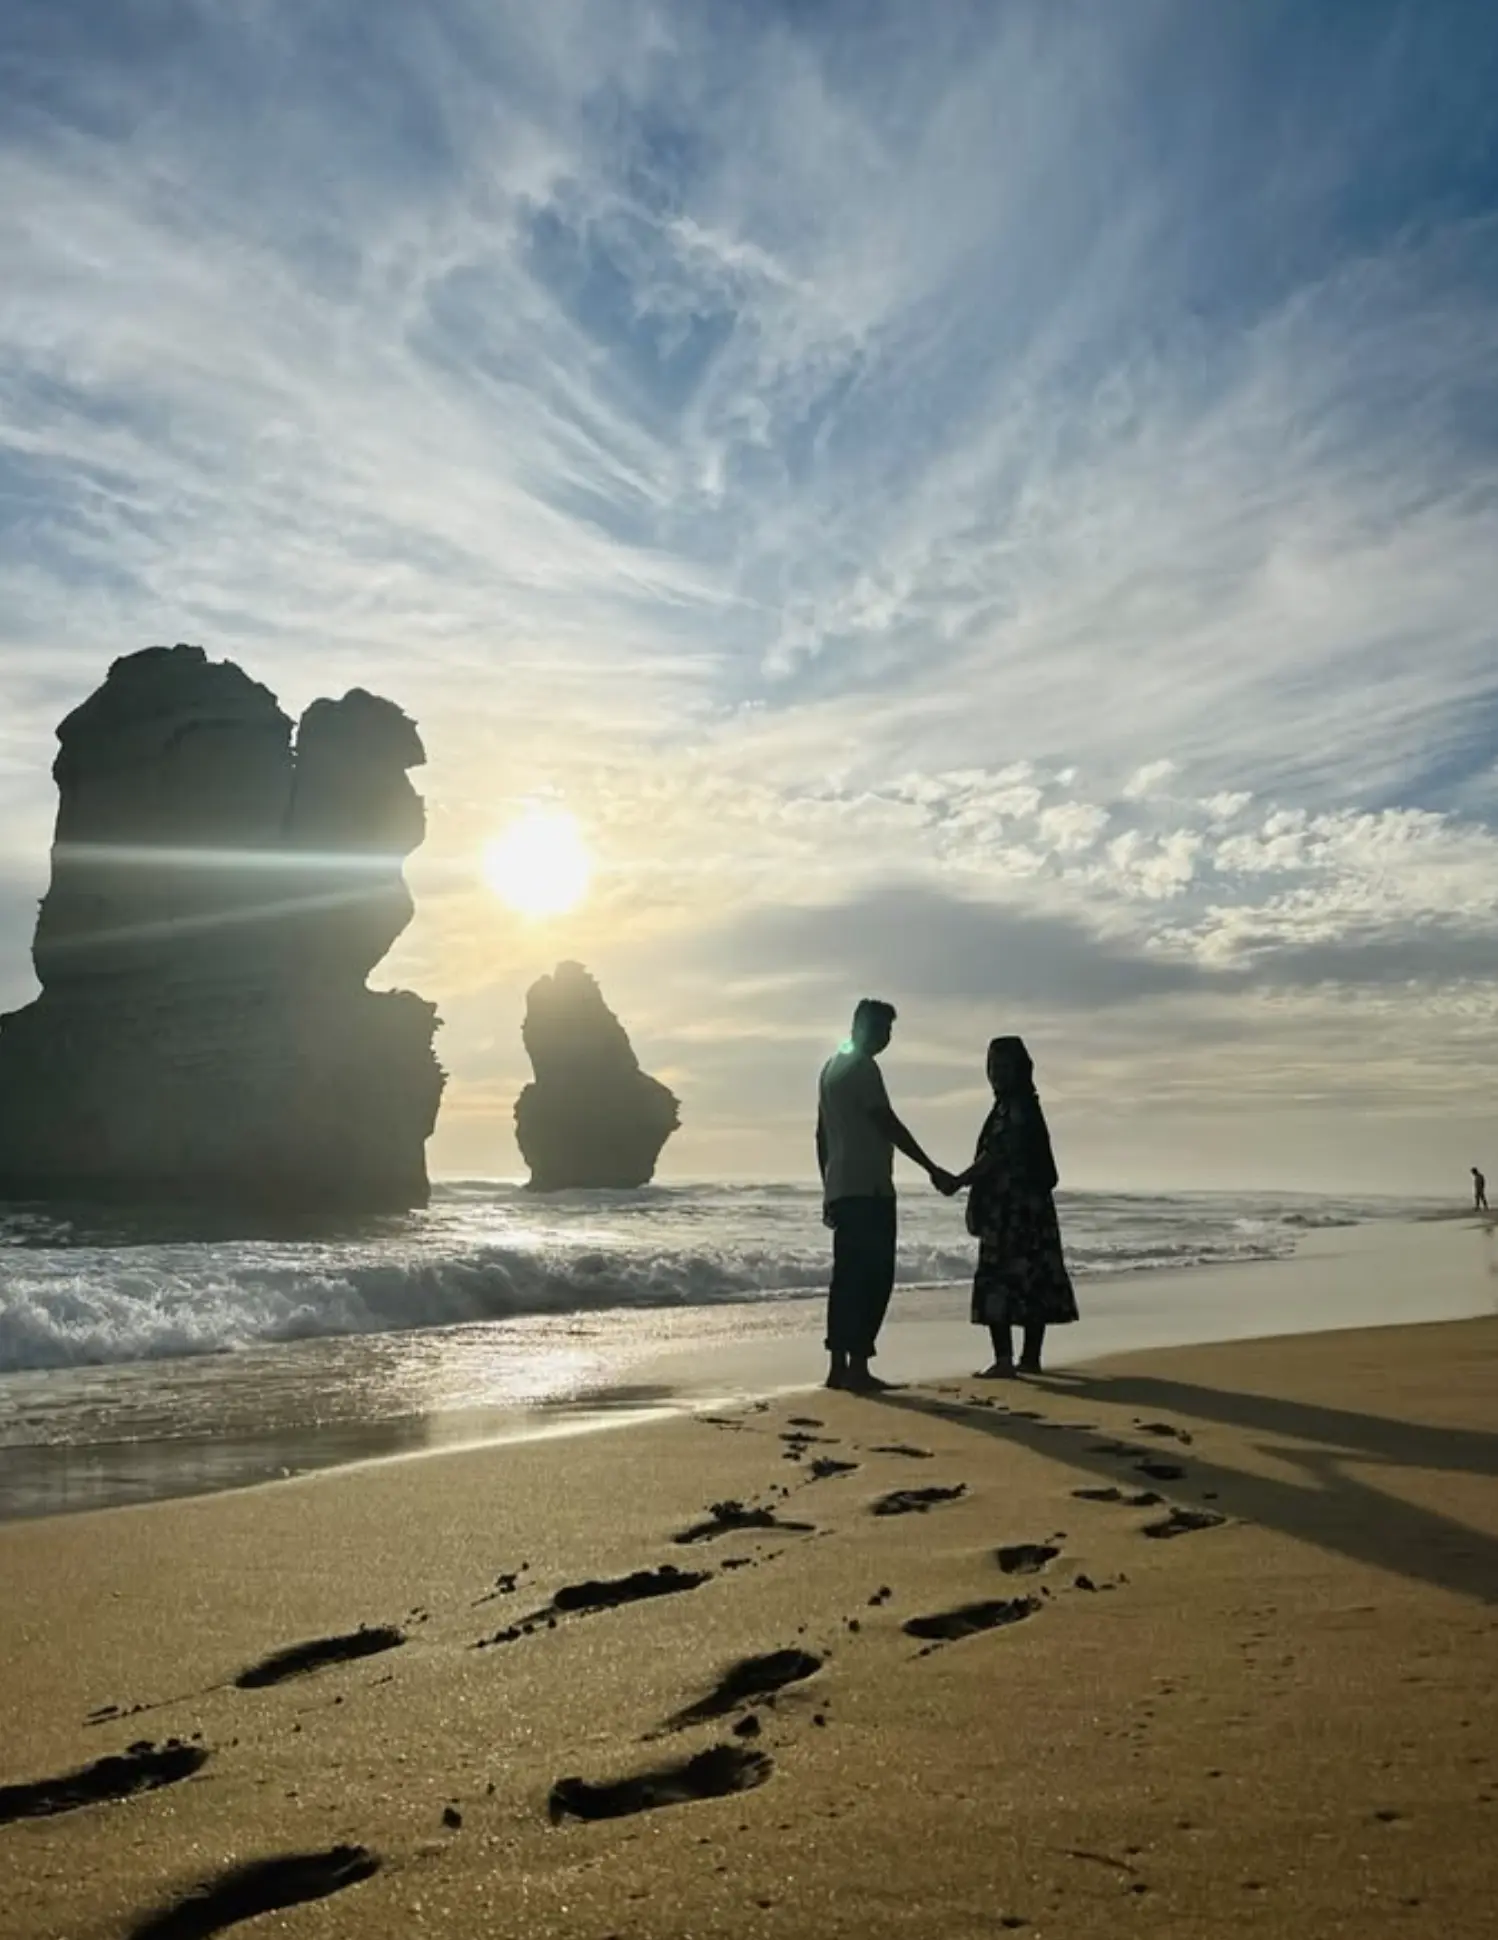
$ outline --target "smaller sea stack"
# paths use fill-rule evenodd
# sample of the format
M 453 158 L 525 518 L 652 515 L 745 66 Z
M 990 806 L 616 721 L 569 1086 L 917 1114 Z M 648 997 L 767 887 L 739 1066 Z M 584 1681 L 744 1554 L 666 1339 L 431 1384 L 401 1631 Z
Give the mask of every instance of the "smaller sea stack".
M 535 1076 L 521 1093 L 515 1108 L 517 1142 L 531 1173 L 529 1188 L 545 1192 L 574 1188 L 632 1189 L 650 1183 L 663 1145 L 680 1123 L 678 1100 L 666 1086 L 642 1071 L 623 1026 L 605 1003 L 597 982 L 580 963 L 564 962 L 529 989 L 522 1036 Z

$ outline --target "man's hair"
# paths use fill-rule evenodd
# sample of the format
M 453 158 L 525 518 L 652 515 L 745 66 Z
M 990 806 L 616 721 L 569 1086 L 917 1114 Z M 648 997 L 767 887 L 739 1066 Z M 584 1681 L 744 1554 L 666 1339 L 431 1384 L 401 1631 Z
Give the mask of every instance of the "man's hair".
M 888 1027 L 893 1025 L 897 1014 L 894 1006 L 883 1000 L 866 997 L 857 1002 L 853 1018 L 853 1028 L 855 1035 L 868 1027 L 881 1025 Z

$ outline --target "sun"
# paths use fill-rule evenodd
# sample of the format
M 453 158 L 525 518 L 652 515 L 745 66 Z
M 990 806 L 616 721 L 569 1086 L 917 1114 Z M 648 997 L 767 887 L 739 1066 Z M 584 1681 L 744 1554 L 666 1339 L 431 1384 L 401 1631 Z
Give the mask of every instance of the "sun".
M 488 886 L 516 912 L 531 919 L 560 915 L 576 907 L 585 898 L 591 878 L 591 863 L 579 826 L 571 815 L 559 810 L 530 808 L 484 849 L 483 874 Z

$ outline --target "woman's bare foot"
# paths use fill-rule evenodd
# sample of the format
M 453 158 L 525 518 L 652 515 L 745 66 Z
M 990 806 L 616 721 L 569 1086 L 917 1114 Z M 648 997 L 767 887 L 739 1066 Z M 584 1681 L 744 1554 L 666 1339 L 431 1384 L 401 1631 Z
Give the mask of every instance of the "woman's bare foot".
M 1016 1370 L 1014 1363 L 1010 1361 L 996 1361 L 987 1368 L 979 1371 L 974 1378 L 986 1380 L 1009 1379 L 1015 1378 Z

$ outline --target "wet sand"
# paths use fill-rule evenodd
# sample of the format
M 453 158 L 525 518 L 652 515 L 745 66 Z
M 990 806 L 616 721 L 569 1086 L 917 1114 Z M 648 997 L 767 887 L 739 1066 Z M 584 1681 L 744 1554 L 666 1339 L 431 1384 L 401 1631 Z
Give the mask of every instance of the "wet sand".
M 337 1936 L 995 1935 L 1485 1935 L 1498 1884 L 1498 1325 L 1491 1319 L 1153 1351 L 998 1387 L 948 1379 L 874 1400 L 809 1393 L 591 1435 L 369 1465 L 231 1493 L 1 1528 L 0 1935 L 182 1939 L 264 1913 L 252 1932 Z

